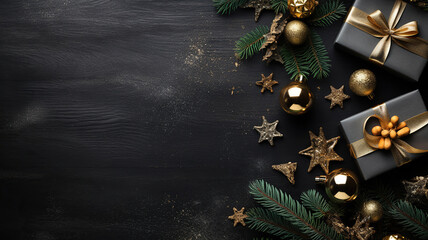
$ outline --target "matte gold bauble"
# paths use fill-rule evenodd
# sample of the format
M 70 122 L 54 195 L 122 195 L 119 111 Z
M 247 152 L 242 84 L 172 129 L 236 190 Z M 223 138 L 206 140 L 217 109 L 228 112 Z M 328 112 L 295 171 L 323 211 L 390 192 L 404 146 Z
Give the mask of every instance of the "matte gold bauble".
M 304 22 L 297 20 L 293 20 L 287 24 L 284 31 L 286 39 L 293 45 L 300 45 L 306 42 L 310 33 L 310 29 L 309 28 Z
M 359 69 L 352 73 L 349 80 L 349 86 L 352 92 L 353 92 L 357 95 L 362 96 L 366 96 L 370 98 L 371 100 L 373 97 L 373 92 L 376 86 L 376 79 L 375 74 L 371 71 L 367 69 Z
M 382 238 L 382 240 L 409 240 L 409 239 L 399 234 L 391 234 L 393 235 L 389 235 Z
M 382 217 L 383 213 L 383 209 L 381 204 L 377 201 L 373 200 L 369 200 L 369 201 L 364 202 L 361 212 L 364 217 L 370 217 L 370 222 L 375 222 L 379 221 Z
M 357 177 L 352 171 L 343 169 L 337 169 L 326 175 L 322 175 L 315 178 L 315 182 L 325 184 L 326 194 L 333 200 L 340 203 L 349 202 L 354 200 L 357 198 L 359 190 L 359 182 Z
M 302 75 L 298 75 L 293 82 L 289 83 L 288 85 L 281 89 L 280 94 L 280 104 L 283 110 L 288 113 L 294 115 L 298 115 L 306 113 L 311 107 L 313 103 L 313 95 L 309 88 L 306 84 L 306 78 Z
M 305 18 L 311 15 L 318 4 L 319 3 L 315 0 L 288 0 L 288 8 L 291 15 L 295 18 Z

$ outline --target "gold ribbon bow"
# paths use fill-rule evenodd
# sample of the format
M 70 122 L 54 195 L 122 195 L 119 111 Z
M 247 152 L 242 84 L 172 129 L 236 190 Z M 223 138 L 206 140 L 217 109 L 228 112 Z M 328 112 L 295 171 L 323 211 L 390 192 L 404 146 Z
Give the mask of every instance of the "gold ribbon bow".
M 363 125 L 363 132 L 364 138 L 357 141 L 351 144 L 351 153 L 355 159 L 364 156 L 373 152 L 379 149 L 378 144 L 381 136 L 376 136 L 369 134 L 366 130 L 366 126 L 369 120 L 373 118 L 378 119 L 383 129 L 389 124 L 389 115 L 387 109 L 386 104 L 383 104 L 373 108 L 374 114 L 368 117 L 365 121 Z M 402 140 L 398 139 L 392 139 L 391 141 L 392 145 L 390 150 L 397 165 L 400 166 L 412 160 L 410 154 L 428 153 L 428 150 L 420 149 L 413 147 L 409 144 Z M 423 127 L 428 124 L 428 111 L 427 111 L 406 120 L 405 121 L 407 125 L 410 129 L 410 134 L 414 133 Z
M 389 53 L 391 45 L 391 41 L 393 41 L 398 45 L 403 48 L 426 59 L 428 58 L 428 41 L 416 36 L 419 33 L 416 21 L 412 21 L 403 25 L 399 28 L 395 28 L 401 17 L 406 7 L 406 3 L 400 0 L 396 0 L 389 16 L 388 22 L 380 10 L 376 10 L 374 13 L 368 14 L 361 10 L 355 7 L 352 7 L 346 20 L 346 22 L 363 31 L 373 36 L 381 39 L 375 47 L 370 56 L 369 59 L 383 65 L 385 62 Z

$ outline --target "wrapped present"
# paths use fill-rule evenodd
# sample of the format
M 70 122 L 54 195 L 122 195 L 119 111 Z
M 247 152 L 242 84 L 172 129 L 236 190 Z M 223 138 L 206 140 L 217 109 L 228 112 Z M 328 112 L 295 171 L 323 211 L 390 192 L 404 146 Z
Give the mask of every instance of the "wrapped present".
M 409 93 L 388 101 L 385 103 L 357 114 L 341 121 L 340 123 L 341 129 L 349 145 L 351 155 L 355 158 L 363 176 L 366 180 L 410 162 L 428 152 L 428 119 L 428 114 L 427 109 L 418 90 Z
M 356 0 L 353 6 L 350 10 L 343 26 L 335 42 L 335 45 L 361 58 L 367 59 L 378 64 L 382 65 L 387 69 L 406 78 L 414 81 L 418 81 L 425 67 L 428 57 L 428 14 L 422 10 L 414 6 L 407 4 L 400 0 Z

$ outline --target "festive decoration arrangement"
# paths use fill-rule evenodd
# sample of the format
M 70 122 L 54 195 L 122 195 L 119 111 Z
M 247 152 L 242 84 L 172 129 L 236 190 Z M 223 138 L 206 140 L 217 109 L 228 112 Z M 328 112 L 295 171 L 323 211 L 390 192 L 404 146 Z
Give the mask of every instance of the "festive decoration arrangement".
M 271 123 L 268 123 L 265 117 L 266 116 L 262 116 L 263 121 L 261 126 L 254 126 L 253 128 L 259 132 L 260 134 L 259 140 L 258 142 L 260 143 L 267 140 L 272 147 L 274 145 L 273 140 L 274 137 L 281 137 L 284 135 L 282 134 L 276 130 L 277 125 L 279 122 L 279 120 L 277 120 Z
M 342 202 L 349 202 L 354 200 L 357 198 L 359 191 L 359 182 L 357 177 L 352 171 L 344 169 L 337 169 L 326 175 L 322 175 L 315 178 L 315 182 L 319 183 L 324 184 L 326 193 L 333 201 L 344 203 Z
M 230 219 L 234 221 L 234 222 L 233 226 L 236 227 L 239 222 L 242 226 L 246 226 L 246 225 L 244 221 L 245 218 L 248 218 L 248 215 L 244 214 L 245 208 L 243 207 L 238 211 L 235 207 L 233 208 L 234 214 L 228 217 L 228 219 Z
M 278 82 L 274 80 L 273 79 L 273 73 L 272 73 L 267 77 L 265 77 L 264 74 L 261 74 L 262 79 L 261 81 L 257 81 L 256 84 L 257 85 L 262 87 L 261 92 L 262 94 L 266 89 L 268 90 L 272 93 L 273 93 L 273 89 L 272 86 L 278 84 Z
M 325 99 L 327 99 L 331 101 L 330 109 L 332 109 L 335 105 L 339 105 L 342 109 L 343 107 L 343 101 L 350 98 L 350 96 L 345 94 L 343 91 L 344 89 L 344 85 L 343 85 L 338 89 L 337 89 L 332 86 L 330 86 L 331 92 L 329 95 L 325 96 Z
M 240 7 L 252 7 L 256 9 L 255 20 L 257 21 L 262 9 L 271 9 L 275 11 L 277 15 L 273 21 L 270 29 L 266 26 L 260 26 L 248 33 L 237 41 L 235 50 L 237 56 L 241 59 L 246 59 L 263 49 L 266 49 L 266 53 L 262 60 L 269 62 L 273 60 L 283 63 L 286 70 L 290 75 L 292 79 L 301 74 L 307 78 L 310 76 L 321 79 L 327 77 L 330 71 L 330 61 L 325 47 L 319 35 L 314 30 L 315 27 L 326 27 L 330 25 L 335 21 L 345 15 L 346 11 L 344 4 L 337 0 L 323 1 L 319 3 L 313 0 L 273 0 L 213 0 L 214 4 L 219 14 L 229 14 Z M 273 47 L 260 47 L 266 42 Z M 286 23 L 294 18 L 299 19 L 291 21 Z M 286 35 L 286 37 L 280 38 L 281 35 Z M 276 36 L 274 42 L 272 36 Z
M 374 95 L 373 94 L 374 89 L 375 91 L 376 83 L 376 79 L 375 74 L 371 71 L 367 69 L 361 69 L 354 71 L 351 75 L 349 81 L 349 86 L 352 92 L 359 96 L 366 96 L 370 99 L 373 99 Z
M 327 175 L 329 172 L 329 161 L 343 161 L 343 158 L 338 155 L 334 150 L 334 148 L 341 136 L 338 136 L 328 140 L 325 137 L 322 127 L 320 127 L 319 136 L 316 136 L 313 132 L 309 131 L 310 140 L 311 142 L 311 146 L 299 152 L 302 155 L 306 155 L 311 157 L 310 166 L 309 164 L 308 173 L 312 170 L 315 165 L 320 165 L 323 170 Z
M 295 184 L 294 174 L 297 168 L 297 162 L 288 162 L 288 163 L 276 165 L 272 165 L 272 168 L 275 170 L 279 171 L 285 175 L 292 184 Z
M 313 94 L 309 88 L 306 83 L 306 78 L 302 75 L 297 75 L 294 81 L 290 83 L 281 89 L 279 98 L 280 104 L 283 110 L 288 113 L 292 115 L 300 115 L 306 113 L 312 107 L 314 99 Z
M 417 176 L 412 179 L 409 181 L 404 180 L 402 183 L 403 183 L 406 193 L 406 201 L 413 202 L 411 203 L 416 203 L 427 204 L 428 202 L 428 191 L 427 187 L 428 181 L 428 175 L 426 176 Z

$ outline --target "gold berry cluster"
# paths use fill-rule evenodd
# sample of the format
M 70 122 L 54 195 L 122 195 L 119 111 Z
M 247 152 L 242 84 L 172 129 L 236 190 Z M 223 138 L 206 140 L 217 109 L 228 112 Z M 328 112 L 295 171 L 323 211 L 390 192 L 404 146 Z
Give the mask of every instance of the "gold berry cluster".
M 404 121 L 399 123 L 399 117 L 397 116 L 393 116 L 388 124 L 386 129 L 384 129 L 380 126 L 376 126 L 372 128 L 372 134 L 376 136 L 382 136 L 379 141 L 378 146 L 379 149 L 384 149 L 389 150 L 391 147 L 391 139 L 395 139 L 403 137 L 409 134 L 410 133 L 410 129 L 409 128 Z

